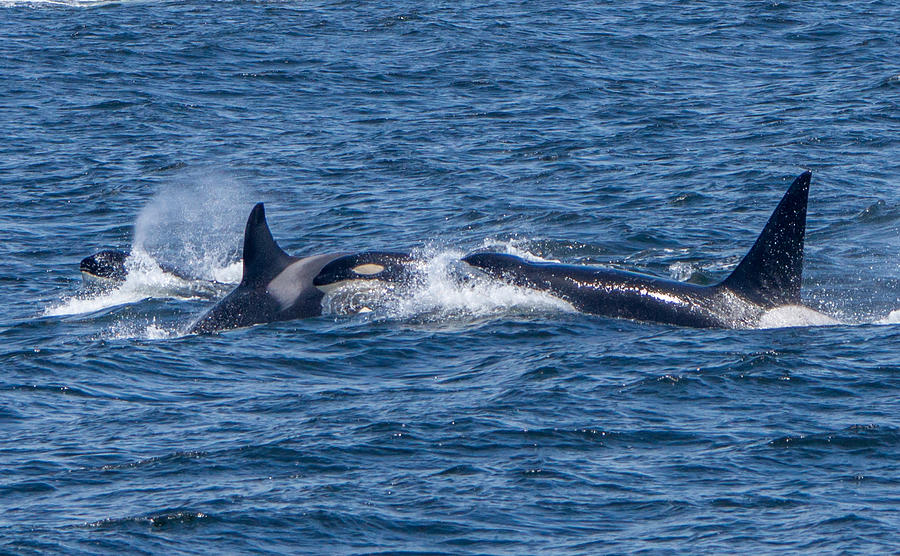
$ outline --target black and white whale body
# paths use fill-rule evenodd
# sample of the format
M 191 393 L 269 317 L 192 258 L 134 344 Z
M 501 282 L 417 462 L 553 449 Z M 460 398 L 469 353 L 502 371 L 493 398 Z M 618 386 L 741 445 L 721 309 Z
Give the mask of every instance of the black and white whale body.
M 80 270 L 84 283 L 89 286 L 110 287 L 125 281 L 128 271 L 126 265 L 126 261 L 129 255 L 123 251 L 115 250 L 103 250 L 84 258 L 80 263 Z
M 753 246 L 733 272 L 718 285 L 704 286 L 668 280 L 647 275 L 604 268 L 527 261 L 513 255 L 494 253 L 477 253 L 465 256 L 462 260 L 490 275 L 517 285 L 547 292 L 568 302 L 581 312 L 613 317 L 683 326 L 738 328 L 755 326 L 767 310 L 786 305 L 799 305 L 808 194 L 811 172 L 805 172 L 793 182 Z
M 128 260 L 131 254 L 123 251 L 111 249 L 97 252 L 83 259 L 80 263 L 80 271 L 85 285 L 91 288 L 107 289 L 119 286 L 126 281 L 129 273 Z M 202 282 L 212 285 L 220 285 L 221 282 L 196 277 L 190 275 L 171 265 L 158 261 L 152 261 L 156 266 L 165 273 L 173 276 L 181 280 L 193 282 Z
M 313 280 L 313 284 L 322 292 L 327 293 L 348 284 L 358 285 L 362 282 L 388 283 L 393 284 L 407 282 L 411 277 L 416 259 L 409 254 L 402 252 L 368 251 L 341 256 L 327 263 Z
M 259 203 L 252 209 L 245 228 L 243 251 L 243 271 L 241 283 L 192 325 L 188 332 L 195 333 L 209 333 L 232 328 L 244 327 L 267 322 L 290 320 L 320 315 L 322 311 L 321 302 L 324 294 L 313 286 L 313 279 L 327 263 L 345 254 L 341 253 L 326 254 L 300 258 L 289 255 L 278 246 L 273 237 L 266 221 L 263 203 Z

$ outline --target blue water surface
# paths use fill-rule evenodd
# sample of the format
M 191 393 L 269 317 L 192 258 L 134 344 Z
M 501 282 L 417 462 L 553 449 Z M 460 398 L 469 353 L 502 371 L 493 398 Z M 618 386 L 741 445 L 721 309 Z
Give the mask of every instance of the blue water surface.
M 900 552 L 900 264 L 900 37 L 896 2 L 396 2 L 386 3 L 268 1 L 2 2 L 0 9 L 0 361 L 0 552 L 14 553 L 561 553 Z M 804 327 L 790 318 L 762 330 L 698 330 L 584 316 L 545 296 L 500 285 L 467 286 L 454 281 L 460 255 L 485 247 L 576 264 L 600 264 L 707 284 L 723 278 L 749 248 L 791 179 L 812 169 L 803 301 L 840 324 Z M 429 261 L 424 283 L 371 313 L 348 315 L 336 300 L 321 317 L 198 336 L 182 331 L 240 276 L 241 232 L 249 209 L 264 200 L 275 238 L 293 255 L 372 249 L 414 250 Z M 113 292 L 85 292 L 78 271 L 79 259 L 103 248 L 139 249 L 223 285 L 180 284 L 146 266 Z

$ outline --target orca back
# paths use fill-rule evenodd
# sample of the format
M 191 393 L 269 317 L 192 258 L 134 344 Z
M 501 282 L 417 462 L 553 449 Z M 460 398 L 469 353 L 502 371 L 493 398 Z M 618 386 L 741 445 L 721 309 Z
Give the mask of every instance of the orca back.
M 243 275 L 239 285 L 196 321 L 188 331 L 192 333 L 209 333 L 230 328 L 242 327 L 264 322 L 279 320 L 279 313 L 282 309 L 280 303 L 268 293 L 267 286 L 289 266 L 298 259 L 287 254 L 277 245 L 267 225 L 263 203 L 258 203 L 251 211 L 245 229 L 243 251 Z
M 289 255 L 278 246 L 271 233 L 266 220 L 264 207 L 264 203 L 258 203 L 252 210 L 248 219 L 245 230 L 243 249 L 243 273 L 240 287 L 258 288 L 263 287 L 279 274 L 288 266 L 298 259 Z
M 756 304 L 766 308 L 799 303 L 802 275 L 803 253 L 808 197 L 811 174 L 808 170 L 796 178 L 769 219 L 765 227 L 753 246 L 733 272 L 719 285 Z

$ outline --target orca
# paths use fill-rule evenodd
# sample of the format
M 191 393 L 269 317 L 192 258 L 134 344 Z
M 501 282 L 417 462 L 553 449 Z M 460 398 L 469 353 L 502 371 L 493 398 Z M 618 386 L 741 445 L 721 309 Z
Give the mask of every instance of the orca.
M 326 294 L 348 284 L 358 285 L 362 282 L 401 283 L 408 281 L 411 277 L 416 259 L 404 252 L 367 251 L 359 253 L 345 255 L 328 262 L 313 279 L 313 285 L 322 292 Z
M 89 288 L 104 289 L 116 288 L 126 281 L 129 271 L 127 261 L 131 254 L 120 250 L 111 249 L 100 251 L 83 259 L 80 263 L 80 270 L 84 284 Z M 221 286 L 222 282 L 192 276 L 173 266 L 154 260 L 154 264 L 165 273 L 185 281 L 202 283 L 206 285 Z
M 243 248 L 243 273 L 240 283 L 226 296 L 190 326 L 188 333 L 211 333 L 223 330 L 270 322 L 290 320 L 321 315 L 322 311 L 321 301 L 325 294 L 313 286 L 313 279 L 326 264 L 347 253 L 332 253 L 300 258 L 289 255 L 281 249 L 273 238 L 266 220 L 264 204 L 259 202 L 251 211 L 245 228 Z
M 730 275 L 718 284 L 707 286 L 669 280 L 653 276 L 599 267 L 528 261 L 514 255 L 484 252 L 471 254 L 461 260 L 493 277 L 519 286 L 547 292 L 566 301 L 581 312 L 609 317 L 690 327 L 711 328 L 745 328 L 757 325 L 766 311 L 777 307 L 801 304 L 801 282 L 808 195 L 812 173 L 806 171 L 795 179 L 772 214 L 765 227 L 750 250 Z
M 116 250 L 103 250 L 84 258 L 80 263 L 80 270 L 85 286 L 112 287 L 125 281 L 128 272 L 125 264 L 129 254 L 122 251 Z

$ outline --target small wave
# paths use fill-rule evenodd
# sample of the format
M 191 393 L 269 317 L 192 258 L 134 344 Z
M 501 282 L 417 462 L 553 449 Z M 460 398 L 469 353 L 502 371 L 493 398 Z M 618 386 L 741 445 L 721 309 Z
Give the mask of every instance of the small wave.
M 466 464 L 458 464 L 433 474 L 433 476 L 469 476 L 483 474 L 484 470 L 472 465 Z
M 204 512 L 180 510 L 140 516 L 121 518 L 108 518 L 92 522 L 84 523 L 80 527 L 103 529 L 116 529 L 129 525 L 145 523 L 151 525 L 154 529 L 170 528 L 174 526 L 194 525 L 210 518 Z
M 900 219 L 900 211 L 897 207 L 889 205 L 885 200 L 880 199 L 870 205 L 860 212 L 856 217 L 856 221 L 867 224 L 887 224 L 892 223 Z
M 195 450 L 193 451 L 179 451 L 163 456 L 156 456 L 134 461 L 104 465 L 95 469 L 107 472 L 112 471 L 131 469 L 150 465 L 165 464 L 182 464 L 187 461 L 197 460 L 207 456 L 208 452 Z
M 809 447 L 815 448 L 834 447 L 848 449 L 863 449 L 888 448 L 897 446 L 900 441 L 900 434 L 895 427 L 884 427 L 874 424 L 856 424 L 839 431 L 819 433 L 807 435 L 784 436 L 770 441 L 769 445 L 776 448 Z
M 134 3 L 139 3 L 134 0 L 130 1 L 126 0 L 0 0 L 0 7 L 11 7 L 22 6 L 38 8 L 43 7 L 68 7 L 81 8 L 100 7 L 113 4 Z

